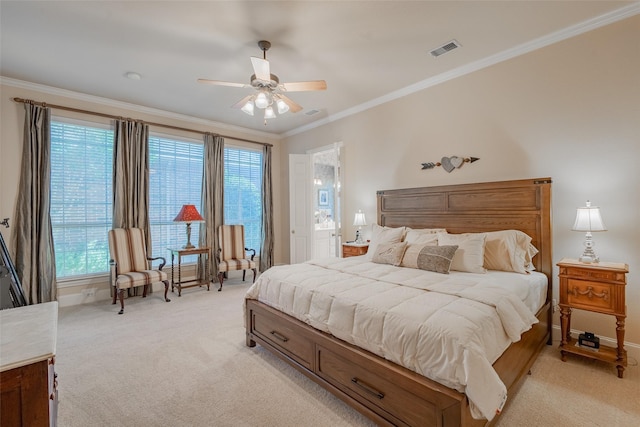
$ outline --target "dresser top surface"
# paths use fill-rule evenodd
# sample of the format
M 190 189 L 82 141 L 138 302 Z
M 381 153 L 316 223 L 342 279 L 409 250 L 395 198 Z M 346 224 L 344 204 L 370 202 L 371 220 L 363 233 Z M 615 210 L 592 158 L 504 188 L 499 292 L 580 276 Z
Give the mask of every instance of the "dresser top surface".
M 56 349 L 58 313 L 58 302 L 49 302 L 0 311 L 0 372 L 28 365 L 54 356 Z

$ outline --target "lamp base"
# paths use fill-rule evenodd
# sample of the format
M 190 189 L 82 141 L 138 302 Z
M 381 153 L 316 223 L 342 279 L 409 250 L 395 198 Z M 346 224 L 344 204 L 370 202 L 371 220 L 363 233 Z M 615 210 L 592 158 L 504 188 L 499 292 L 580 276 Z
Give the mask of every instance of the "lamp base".
M 593 248 L 594 247 L 594 243 L 592 239 L 592 235 L 589 231 L 586 235 L 585 241 L 584 243 L 585 249 L 583 253 L 579 259 L 580 262 L 587 263 L 599 263 L 599 258 L 596 254 Z
M 185 245 L 184 244 L 183 249 L 193 249 L 196 247 L 193 244 L 189 243 Z

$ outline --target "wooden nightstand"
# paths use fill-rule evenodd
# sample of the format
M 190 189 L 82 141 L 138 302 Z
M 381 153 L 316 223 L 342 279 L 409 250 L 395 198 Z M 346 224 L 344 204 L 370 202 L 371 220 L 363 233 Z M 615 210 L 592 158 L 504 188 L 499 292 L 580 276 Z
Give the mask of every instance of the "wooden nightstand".
M 350 243 L 342 243 L 342 257 L 345 258 L 347 257 L 363 255 L 367 253 L 369 244 L 367 243 L 362 244 Z
M 559 273 L 560 282 L 559 286 L 561 319 L 561 350 L 562 360 L 566 361 L 566 354 L 570 353 L 615 364 L 618 371 L 618 377 L 622 379 L 627 360 L 627 353 L 624 347 L 624 342 L 626 311 L 625 295 L 626 277 L 628 270 L 628 264 L 604 262 L 588 264 L 571 259 L 563 259 L 557 264 L 560 268 Z M 601 343 L 598 351 L 587 348 L 578 347 L 571 337 L 571 312 L 573 308 L 616 316 L 616 329 L 617 347 L 606 346 Z

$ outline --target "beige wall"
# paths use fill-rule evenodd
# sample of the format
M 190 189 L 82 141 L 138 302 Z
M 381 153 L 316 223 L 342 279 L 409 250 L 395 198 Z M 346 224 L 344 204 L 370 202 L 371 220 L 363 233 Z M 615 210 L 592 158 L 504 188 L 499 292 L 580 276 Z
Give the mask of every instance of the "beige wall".
M 353 236 L 355 232 L 350 220 L 357 209 L 363 209 L 368 219 L 376 218 L 376 190 L 551 176 L 553 180 L 553 263 L 564 257 L 577 257 L 582 253 L 584 234 L 571 231 L 576 211 L 588 199 L 601 208 L 608 232 L 594 234 L 596 249 L 603 261 L 627 262 L 630 268 L 627 290 L 628 315 L 626 340 L 640 350 L 640 170 L 640 47 L 640 16 L 636 16 L 447 82 L 406 97 L 286 139 L 281 161 L 286 168 L 288 153 L 303 153 L 308 149 L 337 141 L 344 143 L 344 236 Z M 604 337 L 615 337 L 615 318 L 574 311 L 572 328 L 591 331 Z M 450 155 L 480 157 L 479 161 L 447 174 L 443 169 L 421 170 L 421 162 L 434 161 Z M 283 170 L 280 178 L 284 185 L 283 194 L 287 194 L 287 171 Z M 281 239 L 282 245 L 289 246 L 286 224 Z M 557 278 L 553 278 L 554 294 L 557 298 Z
M 138 119 L 201 131 L 207 131 L 250 140 L 275 144 L 272 151 L 274 171 L 280 170 L 280 141 L 264 134 L 243 133 L 233 130 L 216 128 L 215 124 L 204 121 L 180 117 L 172 114 L 90 97 L 79 94 L 65 93 L 49 88 L 30 89 L 30 85 L 6 80 L 4 85 L 0 86 L 0 109 L 0 219 L 8 217 L 12 219 L 9 223 L 14 224 L 14 212 L 17 196 L 21 157 L 24 113 L 23 104 L 14 102 L 12 98 L 16 97 L 108 114 Z M 92 279 L 61 283 L 59 287 L 59 299 L 61 306 L 107 298 L 109 294 L 108 277 L 99 277 Z M 80 114 L 59 110 L 52 110 L 53 115 L 76 118 L 101 123 L 109 123 L 109 119 L 90 115 Z M 273 179 L 274 193 L 274 217 L 281 218 L 281 183 L 278 175 Z M 186 137 L 201 140 L 199 133 L 185 132 L 151 126 L 151 130 L 162 134 Z M 237 141 L 229 138 L 225 141 L 232 145 L 256 148 L 255 144 Z M 1 231 L 8 245 L 13 227 L 7 229 L 2 227 Z M 94 289 L 97 296 L 91 297 L 83 296 L 82 289 Z M 275 245 L 275 259 L 283 258 L 281 245 Z M 280 222 L 276 221 L 275 232 L 280 233 Z M 161 257 L 168 254 L 156 254 Z

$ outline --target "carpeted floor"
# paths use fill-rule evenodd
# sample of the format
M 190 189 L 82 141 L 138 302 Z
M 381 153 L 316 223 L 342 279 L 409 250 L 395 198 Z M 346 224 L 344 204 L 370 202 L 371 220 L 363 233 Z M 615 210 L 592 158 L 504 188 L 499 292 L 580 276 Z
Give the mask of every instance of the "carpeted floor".
M 311 381 L 260 347 L 245 347 L 242 301 L 248 284 L 232 279 L 221 292 L 193 288 L 184 290 L 180 298 L 173 294 L 171 303 L 163 302 L 159 292 L 145 299 L 135 297 L 125 301 L 125 315 L 117 316 L 117 306 L 104 302 L 60 309 L 56 363 L 59 385 L 58 425 L 62 427 L 119 426 L 373 426 L 371 422 Z M 571 357 L 566 363 L 560 361 L 557 345 L 546 347 L 517 395 L 511 399 L 497 426 L 579 426 L 628 427 L 640 425 L 640 368 L 631 360 L 624 379 L 617 379 L 614 367 Z

